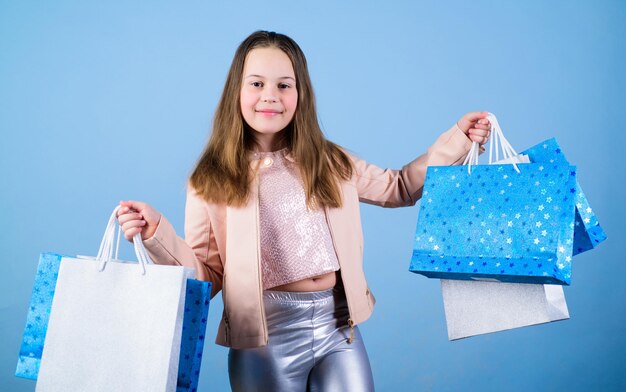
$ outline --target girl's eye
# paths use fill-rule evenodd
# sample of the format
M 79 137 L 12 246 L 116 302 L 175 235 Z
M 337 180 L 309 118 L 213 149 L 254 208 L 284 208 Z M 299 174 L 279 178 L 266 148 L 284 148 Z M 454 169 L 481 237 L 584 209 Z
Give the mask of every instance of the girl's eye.
M 278 87 L 281 89 L 286 89 L 292 87 L 289 85 L 284 83 L 280 83 Z
M 262 82 L 261 82 L 255 81 L 257 82 L 253 82 L 250 84 L 254 87 L 261 87 L 263 86 Z

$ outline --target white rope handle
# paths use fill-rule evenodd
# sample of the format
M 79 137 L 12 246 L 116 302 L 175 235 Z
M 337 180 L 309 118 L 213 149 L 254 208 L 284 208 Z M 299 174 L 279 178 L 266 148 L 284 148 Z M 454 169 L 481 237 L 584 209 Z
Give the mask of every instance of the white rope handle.
M 500 161 L 500 151 L 502 152 L 503 158 L 501 159 L 507 159 L 518 155 L 506 138 L 503 133 L 497 119 L 493 113 L 489 113 L 486 119 L 490 122 L 491 128 L 491 140 L 489 144 L 489 164 L 493 164 L 494 160 L 493 161 L 494 149 L 495 151 L 495 162 Z M 469 152 L 464 161 L 463 164 L 468 166 L 468 173 L 471 174 L 471 165 L 478 165 L 478 159 L 480 148 L 479 144 L 477 142 L 473 142 Z M 513 161 L 512 164 L 518 174 L 520 172 L 519 168 Z
M 468 173 L 472 174 L 471 173 L 471 165 L 475 165 L 478 164 L 479 148 L 479 146 L 477 142 L 473 142 L 469 151 L 463 163 L 463 165 L 468 165 Z
M 498 153 L 501 150 L 503 153 L 503 159 L 511 158 L 519 154 L 515 151 L 512 147 L 506 138 L 505 138 L 498 121 L 496 117 L 491 112 L 487 117 L 491 125 L 491 129 L 494 144 L 490 144 L 490 149 L 489 164 L 493 164 L 492 155 L 492 149 L 495 144 L 496 156 L 496 161 L 500 161 Z
M 117 241 L 115 234 L 115 227 L 117 223 L 117 213 L 120 207 L 119 205 L 113 211 L 110 217 L 97 255 L 96 260 L 100 261 L 99 271 L 103 271 L 107 262 L 113 260 L 113 246 L 116 241 L 115 250 L 115 259 L 118 259 L 119 251 L 119 246 L 121 234 L 121 226 L 118 227 L 117 236 Z M 142 275 L 146 274 L 146 264 L 153 264 L 144 246 L 140 232 L 133 237 L 133 243 L 136 255 L 142 270 Z

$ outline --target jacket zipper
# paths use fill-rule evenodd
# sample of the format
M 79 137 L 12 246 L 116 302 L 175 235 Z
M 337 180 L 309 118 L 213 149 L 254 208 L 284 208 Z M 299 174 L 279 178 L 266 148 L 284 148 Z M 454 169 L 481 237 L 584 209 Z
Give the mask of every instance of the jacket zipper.
M 347 321 L 350 328 L 350 334 L 348 339 L 348 343 L 351 344 L 354 339 L 354 328 L 355 324 L 351 317 L 352 312 L 351 311 L 351 306 L 350 299 L 345 288 L 345 282 L 343 282 L 343 273 L 340 273 L 341 277 L 347 304 L 348 306 L 349 317 Z M 338 261 L 340 260 L 339 256 L 337 255 L 335 238 L 333 233 L 333 229 L 328 216 L 328 207 L 324 207 L 325 209 L 325 216 L 333 244 L 333 247 L 335 251 Z M 341 269 L 341 262 L 340 267 Z
M 353 342 L 354 338 L 354 325 L 355 325 L 352 319 L 350 317 L 347 322 L 350 328 L 350 332 L 348 340 L 348 344 L 350 344 Z
M 257 255 L 257 271 L 259 292 L 259 296 L 261 313 L 261 317 L 263 329 L 264 336 L 263 337 L 265 346 L 268 342 L 268 331 L 263 298 L 263 289 L 261 271 L 261 260 L 260 256 L 261 252 L 260 245 L 260 228 L 259 215 L 260 207 L 259 205 L 260 183 L 257 171 L 256 178 L 257 184 L 256 207 L 255 216 L 256 214 L 256 221 Z
M 229 346 L 230 346 L 230 327 L 229 323 L 228 314 L 225 310 L 224 315 L 225 333 L 226 344 Z

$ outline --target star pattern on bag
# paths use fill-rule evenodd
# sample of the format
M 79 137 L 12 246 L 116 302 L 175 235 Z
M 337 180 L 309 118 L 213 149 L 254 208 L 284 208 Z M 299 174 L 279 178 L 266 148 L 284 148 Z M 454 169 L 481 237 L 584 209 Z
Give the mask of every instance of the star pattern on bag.
M 37 375 L 41 356 L 43 351 L 43 347 L 49 318 L 49 307 L 52 302 L 60 263 L 63 256 L 53 253 L 42 253 L 40 256 L 32 292 L 30 304 L 20 350 L 16 374 L 28 378 L 35 379 Z
M 187 279 L 187 293 L 185 299 L 185 316 L 183 320 L 183 324 L 181 342 L 181 348 L 179 360 L 179 371 L 177 385 L 177 390 L 182 391 L 193 391 L 197 390 L 197 377 L 191 377 L 191 375 L 197 376 L 200 370 L 202 355 L 204 344 L 204 335 L 206 330 L 211 290 L 211 283 L 191 279 Z
M 468 175 L 466 166 L 434 167 L 428 169 L 423 193 L 427 198 L 421 202 L 411 271 L 437 271 L 440 277 L 448 276 L 443 273 L 464 274 L 466 279 L 470 276 L 495 276 L 502 281 L 524 281 L 538 283 L 568 283 L 571 275 L 571 247 L 566 240 L 573 237 L 573 230 L 567 220 L 574 221 L 574 198 L 569 195 L 575 183 L 575 168 L 558 161 L 550 166 L 546 163 L 519 165 L 522 174 L 516 173 L 512 165 L 480 165 L 472 167 L 472 173 Z M 557 252 L 561 248 L 570 252 Z
M 588 200 L 577 181 L 575 186 L 569 189 L 569 192 L 576 195 L 576 213 L 574 225 L 574 244 L 573 255 L 592 249 L 606 239 L 606 235 L 600 225 L 597 218 L 589 204 Z M 529 156 L 532 162 L 537 162 L 543 165 L 557 163 L 568 163 L 560 147 L 554 138 L 553 138 L 521 152 Z M 546 203 L 551 203 L 553 199 L 552 197 L 546 197 Z M 575 173 L 570 172 L 570 175 L 575 175 Z

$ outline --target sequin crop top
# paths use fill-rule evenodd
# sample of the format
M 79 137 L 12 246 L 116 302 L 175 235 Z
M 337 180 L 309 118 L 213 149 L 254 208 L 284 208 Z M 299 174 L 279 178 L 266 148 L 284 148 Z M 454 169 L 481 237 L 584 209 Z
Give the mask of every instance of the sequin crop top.
M 258 152 L 253 154 L 256 159 L 260 159 L 259 172 L 259 202 L 261 263 L 263 288 L 267 289 L 339 270 L 338 260 L 334 250 L 330 233 L 323 209 L 308 209 L 303 184 L 297 164 L 286 159 L 287 149 L 273 152 Z

